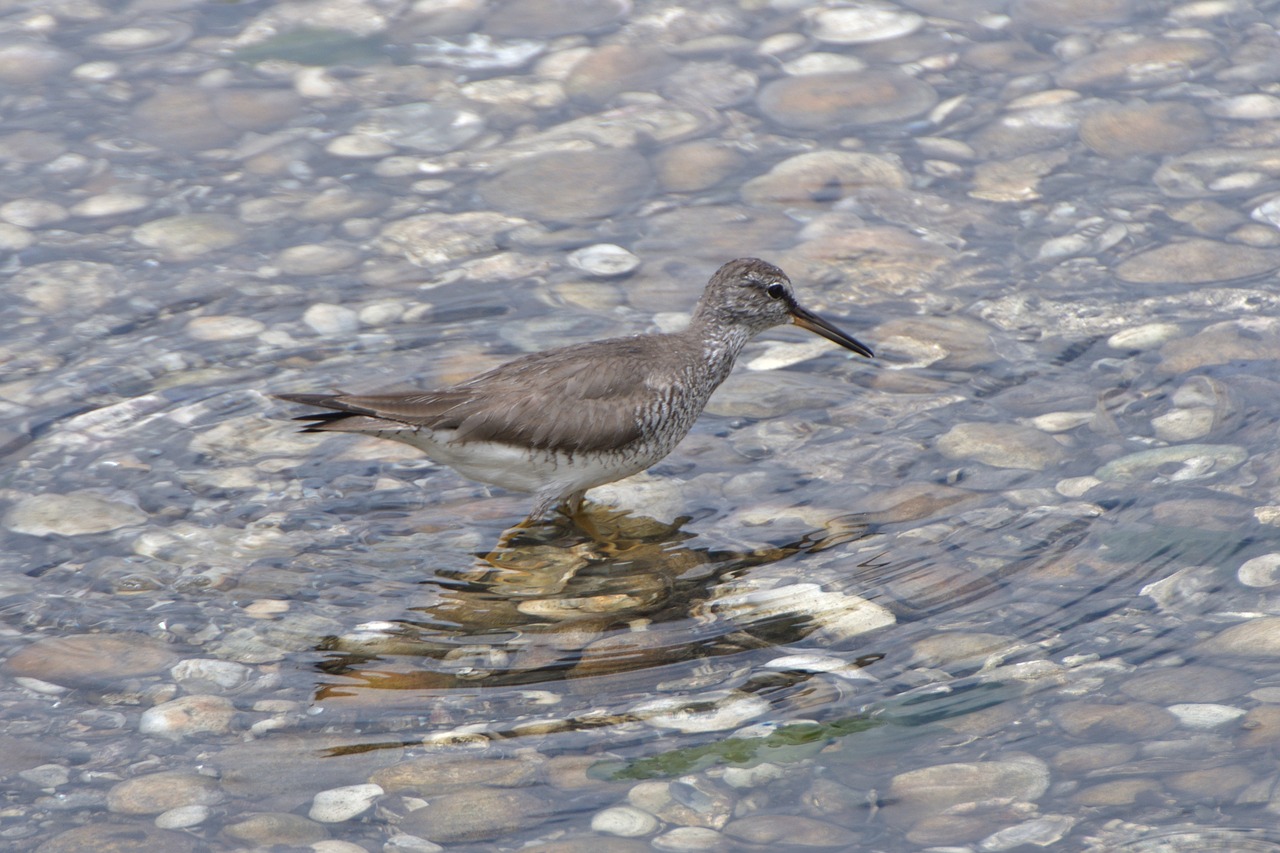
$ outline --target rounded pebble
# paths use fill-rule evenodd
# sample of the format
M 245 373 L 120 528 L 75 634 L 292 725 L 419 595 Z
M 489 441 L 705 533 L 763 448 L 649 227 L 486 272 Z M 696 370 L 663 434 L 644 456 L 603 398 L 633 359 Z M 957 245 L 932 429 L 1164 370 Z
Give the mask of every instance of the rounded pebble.
M 132 505 L 106 499 L 90 493 L 55 494 L 45 493 L 22 498 L 4 514 L 3 523 L 8 530 L 34 536 L 76 536 L 107 532 L 121 528 L 140 524 L 147 520 L 147 515 Z
M 318 792 L 314 797 L 308 816 L 313 820 L 323 823 L 335 823 L 348 820 L 358 816 L 371 808 L 375 800 L 385 792 L 377 784 L 356 784 Z
M 592 275 L 603 278 L 621 277 L 634 272 L 640 265 L 640 259 L 622 247 L 612 244 L 596 244 L 572 252 L 566 259 L 570 266 Z

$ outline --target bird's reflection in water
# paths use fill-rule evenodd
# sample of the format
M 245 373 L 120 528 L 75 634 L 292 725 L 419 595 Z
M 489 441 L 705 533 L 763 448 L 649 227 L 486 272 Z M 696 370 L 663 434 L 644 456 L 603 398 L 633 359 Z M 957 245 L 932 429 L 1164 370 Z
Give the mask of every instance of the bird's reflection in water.
M 593 504 L 588 508 L 591 536 L 584 534 L 581 520 L 557 520 L 508 532 L 493 550 L 476 555 L 475 563 L 462 570 L 438 570 L 424 588 L 425 605 L 408 602 L 405 619 L 368 626 L 328 640 L 323 648 L 333 654 L 322 667 L 333 679 L 320 686 L 319 699 L 339 699 L 369 690 L 448 690 L 501 687 L 567 681 L 572 691 L 601 689 L 600 678 L 624 676 L 629 689 L 672 676 L 667 665 L 772 646 L 778 637 L 754 635 L 737 621 L 709 617 L 697 607 L 712 595 L 718 582 L 752 567 L 772 564 L 803 551 L 817 551 L 865 534 L 866 524 L 850 516 L 833 521 L 826 529 L 785 545 L 738 551 L 688 546 L 696 534 L 683 529 L 687 517 L 669 523 Z

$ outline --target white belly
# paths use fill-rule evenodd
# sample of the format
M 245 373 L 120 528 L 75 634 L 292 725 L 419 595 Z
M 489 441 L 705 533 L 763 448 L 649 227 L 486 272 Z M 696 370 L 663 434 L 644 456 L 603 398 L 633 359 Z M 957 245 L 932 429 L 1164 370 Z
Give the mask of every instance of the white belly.
M 451 443 L 452 430 L 423 431 L 385 431 L 378 435 L 409 444 L 421 450 L 434 461 L 449 466 L 465 477 L 514 491 L 532 493 L 558 492 L 565 495 L 602 485 L 642 471 L 661 459 L 664 453 L 619 454 L 613 453 L 567 454 L 558 452 L 531 450 L 493 442 Z

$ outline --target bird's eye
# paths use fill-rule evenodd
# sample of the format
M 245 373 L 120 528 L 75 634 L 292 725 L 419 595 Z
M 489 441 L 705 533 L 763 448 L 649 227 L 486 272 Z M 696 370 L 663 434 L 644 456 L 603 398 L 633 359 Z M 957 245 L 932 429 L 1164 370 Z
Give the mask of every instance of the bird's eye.
M 771 298 L 777 299 L 781 298 L 785 295 L 786 290 L 783 284 L 775 282 L 767 287 L 766 292 Z

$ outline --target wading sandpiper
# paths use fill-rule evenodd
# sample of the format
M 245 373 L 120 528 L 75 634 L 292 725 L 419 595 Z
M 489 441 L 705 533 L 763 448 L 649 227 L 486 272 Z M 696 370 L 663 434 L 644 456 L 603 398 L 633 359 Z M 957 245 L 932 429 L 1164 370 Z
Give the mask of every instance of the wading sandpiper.
M 296 418 L 308 422 L 305 431 L 362 433 L 407 443 L 468 478 L 536 496 L 527 521 L 538 519 L 557 506 L 576 517 L 586 490 L 641 472 L 667 456 L 689 431 L 715 389 L 726 379 L 745 344 L 757 333 L 786 322 L 801 326 L 867 358 L 874 354 L 866 346 L 796 303 L 790 280 L 781 269 L 759 259 L 745 258 L 728 262 L 711 277 L 686 330 L 609 339 L 556 348 L 520 357 L 457 385 L 434 391 L 381 394 L 279 394 L 280 399 L 330 410 Z

